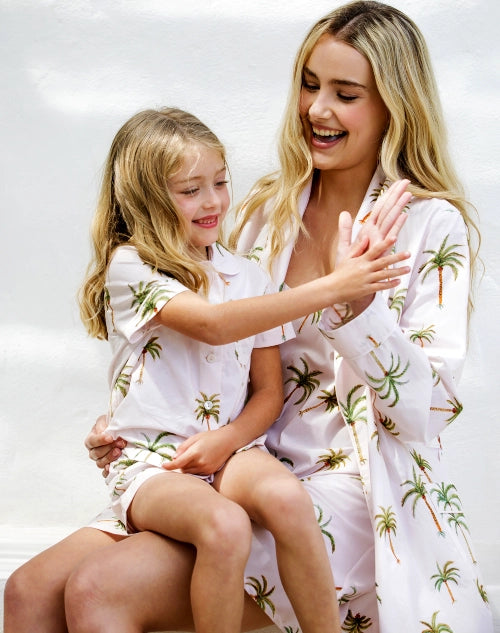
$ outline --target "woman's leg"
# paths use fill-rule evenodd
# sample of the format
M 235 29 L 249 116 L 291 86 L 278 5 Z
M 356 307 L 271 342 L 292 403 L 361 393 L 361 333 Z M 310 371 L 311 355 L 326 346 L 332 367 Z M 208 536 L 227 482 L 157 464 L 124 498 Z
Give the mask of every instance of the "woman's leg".
M 304 633 L 341 632 L 337 598 L 331 569 L 324 540 L 319 527 L 311 499 L 299 480 L 282 464 L 264 451 L 254 448 L 233 456 L 216 478 L 215 486 L 221 493 L 244 507 L 255 522 L 269 530 L 274 536 L 280 578 Z
M 107 633 L 137 631 L 194 631 L 190 597 L 190 587 L 196 552 L 193 546 L 168 539 L 150 531 L 133 535 L 87 558 L 71 578 L 66 589 L 66 599 L 73 618 L 87 618 L 94 614 L 107 624 Z M 243 630 L 248 631 L 273 624 L 251 598 L 246 594 L 243 624 Z
M 141 531 L 150 530 L 186 543 L 192 543 L 196 549 L 196 558 L 191 580 L 191 602 L 197 632 L 207 632 L 234 633 L 240 630 L 243 610 L 244 590 L 244 568 L 249 555 L 251 539 L 251 525 L 247 514 L 241 507 L 217 493 L 207 482 L 192 476 L 174 472 L 164 472 L 147 479 L 138 489 L 128 510 L 129 522 Z M 140 632 L 144 629 L 129 621 L 120 622 L 115 613 L 112 626 L 109 619 L 104 618 L 101 610 L 106 608 L 105 604 L 79 607 L 79 601 L 75 601 L 76 592 L 72 589 L 77 580 L 77 575 L 68 581 L 67 608 L 68 629 L 73 633 L 98 633 L 102 631 Z M 143 558 L 124 559 L 123 564 L 136 569 L 143 565 Z
M 14 572 L 7 581 L 4 593 L 4 633 L 67 633 L 64 611 L 64 588 L 70 574 L 82 561 L 86 556 L 115 542 L 116 537 L 92 528 L 82 528 L 30 560 Z

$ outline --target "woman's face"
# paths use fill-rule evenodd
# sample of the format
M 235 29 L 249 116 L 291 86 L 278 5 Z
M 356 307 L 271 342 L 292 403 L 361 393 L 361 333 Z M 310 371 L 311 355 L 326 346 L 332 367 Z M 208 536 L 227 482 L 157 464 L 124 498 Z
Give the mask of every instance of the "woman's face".
M 388 112 L 376 87 L 372 69 L 367 59 L 355 49 L 329 35 L 323 35 L 318 41 L 304 67 L 299 108 L 304 130 L 304 135 L 310 149 L 314 167 L 321 170 L 355 170 L 360 175 L 371 176 L 376 167 L 380 145 L 388 120 Z
M 229 206 L 230 200 L 227 186 L 225 161 L 218 151 L 199 144 L 186 154 L 179 170 L 168 179 L 168 186 L 170 193 L 184 217 L 187 223 L 190 245 L 205 255 L 205 248 L 213 243 L 218 239 L 220 226 Z

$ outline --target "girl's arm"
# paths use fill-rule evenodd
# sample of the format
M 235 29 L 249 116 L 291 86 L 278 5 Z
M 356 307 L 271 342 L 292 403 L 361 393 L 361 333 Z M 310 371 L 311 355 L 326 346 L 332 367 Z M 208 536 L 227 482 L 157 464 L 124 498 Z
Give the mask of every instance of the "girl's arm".
M 334 304 L 346 302 L 397 286 L 400 280 L 395 277 L 409 272 L 407 267 L 387 268 L 409 257 L 409 253 L 382 255 L 395 243 L 392 237 L 371 246 L 363 254 L 358 252 L 367 246 L 361 242 L 353 252 L 333 273 L 295 288 L 271 295 L 249 298 L 218 304 L 211 304 L 200 296 L 189 291 L 178 294 L 165 305 L 155 318 L 161 324 L 197 340 L 213 345 L 220 345 L 243 339 Z
M 162 324 L 192 338 L 213 345 L 225 344 L 248 337 L 317 311 L 337 303 L 349 303 L 367 296 L 372 297 L 378 291 L 393 288 L 400 283 L 396 276 L 405 274 L 409 271 L 408 267 L 388 268 L 409 257 L 409 253 L 386 254 L 393 245 L 407 217 L 402 212 L 411 196 L 406 190 L 408 182 L 404 180 L 394 183 L 374 209 L 377 231 L 357 240 L 345 254 L 333 273 L 299 286 L 274 295 L 248 298 L 219 304 L 211 304 L 197 294 L 188 291 L 178 294 L 166 303 L 155 318 Z M 345 233 L 344 223 L 348 214 L 344 211 L 339 218 L 339 234 Z
M 266 432 L 280 414 L 283 402 L 283 386 L 280 355 L 278 346 L 254 348 L 251 359 L 250 374 L 250 396 L 245 406 L 236 419 L 219 429 L 196 434 L 185 441 L 178 449 L 173 461 L 162 466 L 167 470 L 181 469 L 184 473 L 209 475 L 220 469 L 233 453 L 247 445 Z

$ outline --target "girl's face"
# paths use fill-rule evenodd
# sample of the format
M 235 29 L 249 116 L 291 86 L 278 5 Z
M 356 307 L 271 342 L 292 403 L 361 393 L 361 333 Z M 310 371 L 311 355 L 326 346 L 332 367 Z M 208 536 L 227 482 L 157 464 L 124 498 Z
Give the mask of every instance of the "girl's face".
M 198 250 L 206 257 L 206 247 L 215 242 L 218 238 L 220 226 L 229 206 L 230 201 L 226 177 L 226 166 L 223 158 L 217 150 L 209 148 L 200 144 L 193 147 L 186 155 L 181 164 L 181 168 L 168 179 L 168 186 L 170 193 L 187 221 L 189 239 L 191 246 Z
M 299 109 L 304 129 L 304 135 L 310 149 L 314 167 L 321 170 L 354 170 L 361 176 L 370 177 L 376 166 L 380 144 L 389 117 L 384 103 L 378 92 L 370 64 L 364 56 L 352 47 L 328 35 L 323 35 L 318 41 L 304 67 Z

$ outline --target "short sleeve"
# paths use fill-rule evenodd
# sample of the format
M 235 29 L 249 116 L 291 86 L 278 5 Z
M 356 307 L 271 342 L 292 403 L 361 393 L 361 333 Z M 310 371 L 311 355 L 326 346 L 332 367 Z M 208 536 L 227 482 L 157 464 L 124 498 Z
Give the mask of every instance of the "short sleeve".
M 108 334 L 117 333 L 121 334 L 131 343 L 135 343 L 140 337 L 142 332 L 161 309 L 171 298 L 188 289 L 177 280 L 157 271 L 141 260 L 135 248 L 128 246 L 117 248 L 108 268 L 105 293 L 106 315 Z

